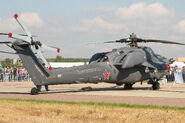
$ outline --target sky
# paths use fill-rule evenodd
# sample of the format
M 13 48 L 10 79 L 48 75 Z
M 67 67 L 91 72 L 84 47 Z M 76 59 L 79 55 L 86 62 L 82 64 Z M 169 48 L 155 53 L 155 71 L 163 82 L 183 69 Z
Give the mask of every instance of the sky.
M 98 42 L 115 40 L 129 37 L 130 34 L 134 32 L 139 38 L 167 40 L 185 43 L 185 1 L 181 0 L 177 1 L 173 0 L 123 0 L 32 0 L 28 1 L 22 0 L 8 0 L 10 1 L 1 0 L 0 9 L 0 32 L 24 33 L 12 16 L 16 13 L 19 14 L 20 18 L 34 35 L 36 35 L 35 40 L 40 40 L 42 43 L 62 48 L 60 56 L 65 57 L 73 57 L 90 58 L 94 53 L 101 52 L 111 51 L 112 49 L 126 46 L 126 44 L 111 44 L 97 43 Z M 148 43 L 146 44 L 140 44 L 138 45 L 151 47 L 156 53 L 169 58 L 181 57 L 185 57 L 185 46 Z M 14 55 L 0 53 L 0 59 L 18 57 Z M 0 45 L 0 50 L 14 52 L 10 48 L 5 45 Z M 43 54 L 48 58 L 57 56 L 56 53 L 47 52 Z M 12 40 L 5 36 L 1 36 L 0 41 Z M 95 44 L 83 45 L 89 42 L 97 42 Z

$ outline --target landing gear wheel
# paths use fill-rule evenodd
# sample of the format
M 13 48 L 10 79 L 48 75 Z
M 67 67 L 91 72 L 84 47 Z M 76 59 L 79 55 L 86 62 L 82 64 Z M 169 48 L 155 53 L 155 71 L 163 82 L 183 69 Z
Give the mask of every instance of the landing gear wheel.
M 38 89 L 34 87 L 34 88 L 31 89 L 31 95 L 37 95 L 38 93 Z
M 125 84 L 124 87 L 124 89 L 131 89 L 133 84 Z
M 85 87 L 81 88 L 81 90 L 86 91 L 92 90 L 92 87 L 88 86 L 89 87 Z
M 153 90 L 159 90 L 160 88 L 160 83 L 156 82 L 154 82 L 152 86 Z

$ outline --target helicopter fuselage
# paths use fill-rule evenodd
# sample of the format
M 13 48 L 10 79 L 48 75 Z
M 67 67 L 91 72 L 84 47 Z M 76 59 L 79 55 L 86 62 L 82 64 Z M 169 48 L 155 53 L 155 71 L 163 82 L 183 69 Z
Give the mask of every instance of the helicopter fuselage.
M 111 52 L 98 53 L 92 56 L 88 65 L 85 65 L 67 68 L 60 68 L 52 70 L 52 72 L 50 76 L 45 78 L 42 83 L 43 85 L 56 84 L 64 84 L 85 83 L 96 83 L 101 82 L 114 83 L 120 85 L 129 83 L 134 84 L 135 82 L 139 82 L 152 79 L 157 79 L 159 80 L 166 72 L 167 71 L 166 66 L 166 62 L 161 59 L 158 58 L 160 57 L 153 58 L 155 54 L 153 53 L 151 49 L 145 47 L 143 48 L 122 48 L 115 50 Z M 150 55 L 146 53 L 145 53 L 143 49 L 148 50 L 149 50 L 151 54 Z M 137 61 L 133 60 L 136 59 Z

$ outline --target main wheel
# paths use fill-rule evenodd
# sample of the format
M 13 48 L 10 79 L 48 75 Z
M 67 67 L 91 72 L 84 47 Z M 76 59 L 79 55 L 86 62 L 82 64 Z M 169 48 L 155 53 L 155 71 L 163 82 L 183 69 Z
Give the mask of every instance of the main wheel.
M 37 95 L 38 93 L 38 89 L 34 87 L 34 88 L 31 89 L 31 95 Z
M 124 89 L 131 89 L 133 84 L 125 84 L 124 87 Z
M 156 82 L 154 82 L 152 86 L 153 90 L 159 90 L 160 88 L 160 83 Z
M 81 88 L 81 90 L 86 91 L 92 90 L 92 87 L 88 86 L 89 87 L 85 87 Z

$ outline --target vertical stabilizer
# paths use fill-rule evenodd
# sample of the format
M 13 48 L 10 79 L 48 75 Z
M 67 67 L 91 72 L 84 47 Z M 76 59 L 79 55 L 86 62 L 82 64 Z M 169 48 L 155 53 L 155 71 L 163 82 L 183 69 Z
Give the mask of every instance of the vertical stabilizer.
M 23 63 L 28 72 L 31 77 L 33 82 L 34 82 L 35 85 L 41 85 L 41 83 L 44 78 L 49 76 L 48 70 L 47 72 L 45 69 L 39 61 L 39 60 L 35 55 L 32 50 L 29 44 L 25 43 L 26 44 L 18 44 L 17 42 L 13 44 L 14 51 L 15 49 L 16 51 Z

